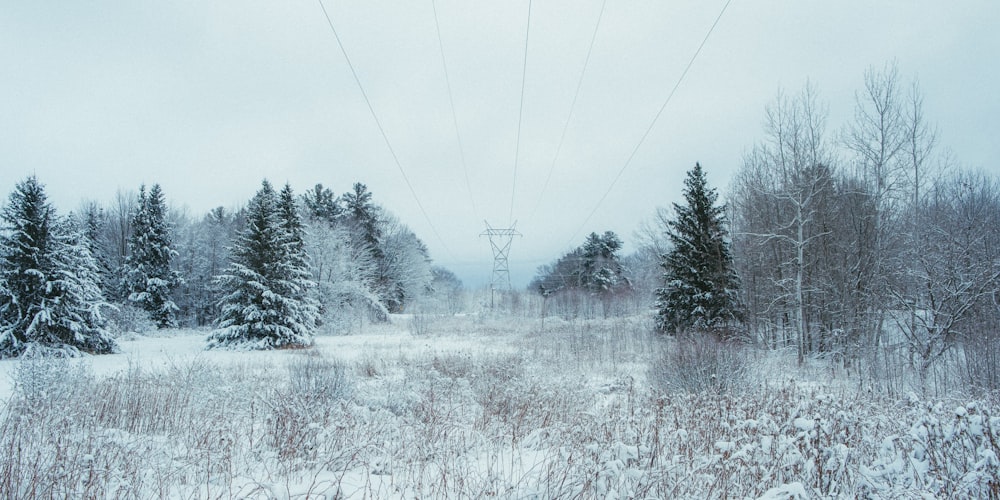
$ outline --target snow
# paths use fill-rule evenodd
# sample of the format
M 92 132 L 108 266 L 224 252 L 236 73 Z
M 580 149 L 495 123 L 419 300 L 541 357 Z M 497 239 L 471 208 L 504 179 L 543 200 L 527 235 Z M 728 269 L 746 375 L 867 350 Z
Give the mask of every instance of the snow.
M 794 427 L 798 430 L 804 432 L 809 432 L 814 430 L 816 426 L 816 421 L 811 419 L 804 418 L 796 418 L 793 422 Z
M 210 332 L 198 330 L 173 330 L 167 329 L 119 339 L 120 353 L 115 355 L 87 356 L 80 359 L 99 377 L 107 377 L 122 373 L 134 365 L 154 370 L 203 360 L 213 365 L 233 365 L 247 362 L 248 357 L 263 364 L 280 365 L 296 352 L 292 350 L 244 351 L 206 350 L 206 339 Z M 317 336 L 314 350 L 332 358 L 347 362 L 356 362 L 363 358 L 388 358 L 404 353 L 431 355 L 437 353 L 516 352 L 516 346 L 509 344 L 503 337 L 482 337 L 459 333 L 437 336 L 432 339 L 412 336 L 403 328 L 411 315 L 393 315 L 393 321 L 388 324 L 367 325 L 365 333 L 346 336 Z M 18 359 L 3 359 L 0 363 L 0 400 L 8 400 L 12 394 L 14 371 L 19 363 Z M 472 320 L 473 316 L 462 315 L 456 317 Z
M 400 498 L 697 497 L 727 496 L 771 500 L 822 497 L 931 497 L 941 494 L 977 497 L 996 479 L 999 451 L 990 442 L 1000 437 L 1000 411 L 989 401 L 919 400 L 911 394 L 891 402 L 844 394 L 845 381 L 830 380 L 826 370 L 795 369 L 794 353 L 773 353 L 759 363 L 756 375 L 782 381 L 773 387 L 745 395 L 655 393 L 648 374 L 653 344 L 612 333 L 622 330 L 612 322 L 537 321 L 472 315 L 434 317 L 428 333 L 414 334 L 409 324 L 413 316 L 394 316 L 391 324 L 366 324 L 359 335 L 317 337 L 312 348 L 264 351 L 205 351 L 207 330 L 168 330 L 118 339 L 121 353 L 60 361 L 72 366 L 54 374 L 89 377 L 84 388 L 44 379 L 31 389 L 12 386 L 34 368 L 19 360 L 0 360 L 0 398 L 8 402 L 1 414 L 25 411 L 16 401 L 29 395 L 39 406 L 27 423 L 41 431 L 20 437 L 45 455 L 53 428 L 68 429 L 60 445 L 67 460 L 58 471 L 48 462 L 28 464 L 49 475 L 103 470 L 97 492 L 130 491 L 139 497 L 308 498 Z M 101 414 L 99 402 L 57 392 L 61 386 L 77 392 L 98 388 L 117 414 Z M 82 405 L 45 413 L 46 399 Z M 84 491 L 68 483 L 50 496 L 80 496 Z M 169 415 L 150 415 L 141 405 L 150 405 Z M 100 418 L 88 425 L 90 410 Z
M 756 500 L 804 500 L 810 498 L 801 482 L 794 482 L 786 484 L 770 489 Z
M 714 446 L 717 451 L 725 453 L 730 453 L 735 450 L 737 446 L 735 442 L 729 441 L 717 441 Z

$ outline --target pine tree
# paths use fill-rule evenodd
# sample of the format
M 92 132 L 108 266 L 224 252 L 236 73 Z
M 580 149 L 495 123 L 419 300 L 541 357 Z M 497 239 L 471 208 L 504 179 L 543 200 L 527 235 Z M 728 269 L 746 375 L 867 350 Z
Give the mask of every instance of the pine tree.
M 621 263 L 618 254 L 624 243 L 613 231 L 606 231 L 603 236 L 596 233 L 591 233 L 581 248 L 582 252 L 582 259 L 581 286 L 603 298 L 612 294 L 624 288 L 628 288 L 630 284 L 624 267 Z
M 78 220 L 82 225 L 88 249 L 97 263 L 98 275 L 98 284 L 105 298 L 110 299 L 121 284 L 114 279 L 116 272 L 112 268 L 111 260 L 106 245 L 106 237 L 104 233 L 108 222 L 108 216 L 105 210 L 95 202 L 88 202 L 84 206 Z
M 2 214 L 5 226 L 0 233 L 0 358 L 20 355 L 29 350 L 76 356 L 80 351 L 98 354 L 115 352 L 117 347 L 107 330 L 100 310 L 105 304 L 99 287 L 97 265 L 89 250 L 85 236 L 73 218 L 60 219 L 47 201 L 43 185 L 33 176 L 18 184 Z
M 372 201 L 372 194 L 364 183 L 355 183 L 352 191 L 345 193 L 342 197 L 347 218 L 352 230 L 369 246 L 373 255 L 377 259 L 381 258 L 380 242 L 382 236 L 376 208 Z
M 392 264 L 384 249 L 385 237 L 383 233 L 383 215 L 379 206 L 372 202 L 373 195 L 364 183 L 355 183 L 352 190 L 342 195 L 345 223 L 352 237 L 352 243 L 369 254 L 374 265 L 372 275 L 364 278 L 369 283 L 374 293 L 379 297 L 379 301 L 390 311 L 398 311 L 399 302 L 398 291 L 388 271 Z M 388 320 L 385 316 L 379 320 Z
M 310 219 L 315 220 L 323 220 L 332 225 L 342 216 L 342 209 L 339 204 L 338 199 L 330 189 L 325 187 L 321 184 L 316 184 L 312 190 L 308 190 L 302 195 L 302 199 Z
M 209 348 L 226 347 L 264 349 L 311 346 L 316 323 L 315 306 L 301 298 L 312 282 L 299 273 L 300 265 L 290 249 L 297 246 L 285 228 L 295 226 L 294 222 L 283 217 L 278 198 L 271 184 L 265 180 L 261 188 L 250 202 L 246 210 L 246 225 L 237 238 L 232 253 L 233 260 L 226 273 L 219 277 L 219 283 L 226 293 L 220 304 L 222 310 L 219 328 L 209 338 Z
M 631 289 L 631 283 L 627 276 L 625 267 L 621 263 L 617 252 L 624 246 L 621 240 L 613 231 L 606 231 L 603 236 L 593 233 L 589 235 L 582 248 L 583 263 L 582 268 L 582 286 L 601 300 L 603 316 L 607 318 L 611 311 L 612 299 L 615 295 Z
M 145 186 L 141 186 L 138 198 L 138 206 L 132 221 L 132 233 L 129 243 L 130 254 L 125 263 L 125 287 L 129 294 L 128 300 L 138 305 L 147 311 L 159 329 L 177 327 L 176 315 L 177 307 L 171 297 L 172 292 L 182 281 L 178 272 L 171 270 L 171 260 L 177 253 L 173 248 L 169 229 L 166 220 L 166 210 L 164 197 L 159 184 L 154 184 L 147 195 Z
M 686 205 L 673 204 L 675 218 L 669 221 L 668 236 L 672 244 L 672 250 L 664 256 L 661 265 L 664 270 L 664 286 L 657 290 L 657 310 L 656 325 L 658 330 L 665 333 L 682 333 L 697 330 L 721 332 L 740 318 L 736 296 L 738 279 L 735 273 L 726 227 L 725 206 L 716 206 L 717 195 L 714 189 L 708 188 L 704 172 L 699 163 L 686 175 L 684 194 Z
M 280 227 L 283 231 L 284 263 L 284 268 L 281 274 L 285 281 L 284 286 L 289 297 L 299 303 L 299 309 L 295 320 L 307 326 L 310 331 L 319 325 L 319 306 L 311 294 L 317 285 L 312 279 L 312 272 L 305 246 L 305 231 L 293 191 L 290 185 L 286 183 L 279 195 L 277 207 Z

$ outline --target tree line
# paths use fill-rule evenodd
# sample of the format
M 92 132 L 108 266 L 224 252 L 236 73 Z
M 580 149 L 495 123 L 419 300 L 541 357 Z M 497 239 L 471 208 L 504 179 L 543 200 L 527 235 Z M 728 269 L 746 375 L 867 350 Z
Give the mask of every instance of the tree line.
M 878 372 L 886 367 L 878 358 L 888 350 L 904 351 L 925 385 L 936 361 L 959 347 L 972 370 L 996 364 L 1000 325 L 1000 188 L 994 175 L 961 169 L 949 154 L 939 151 L 937 131 L 924 114 L 923 97 L 916 82 L 904 85 L 895 64 L 866 72 L 863 89 L 857 93 L 853 120 L 837 133 L 827 133 L 826 112 L 812 84 L 793 97 L 780 95 L 765 111 L 765 137 L 747 153 L 733 182 L 729 199 L 736 269 L 742 280 L 741 298 L 747 312 L 745 326 L 750 337 L 770 347 L 795 346 L 799 360 L 814 354 L 833 356 L 852 368 Z M 981 374 L 998 384 L 995 367 Z
M 638 235 L 642 244 L 631 257 L 612 254 L 623 283 L 655 310 L 655 329 L 673 335 L 711 334 L 719 338 L 751 342 L 770 349 L 794 348 L 799 364 L 812 355 L 830 358 L 874 385 L 884 384 L 898 364 L 911 366 L 925 390 L 940 359 L 955 355 L 962 380 L 986 388 L 1000 388 L 1000 208 L 1000 183 L 995 175 L 961 168 L 950 154 L 939 146 L 937 130 L 924 114 L 922 94 L 916 80 L 906 86 L 894 63 L 865 72 L 863 88 L 857 92 L 853 119 L 839 130 L 828 132 L 827 110 L 811 82 L 792 97 L 782 92 L 765 108 L 763 138 L 746 152 L 721 204 L 699 164 L 686 174 L 683 202 L 659 211 Z M 530 288 L 548 300 L 582 293 L 594 301 L 622 297 L 592 287 L 584 245 L 540 269 Z M 573 316 L 572 307 L 560 310 Z
M 905 86 L 894 64 L 868 71 L 856 96 L 853 119 L 839 130 L 828 132 L 827 111 L 812 83 L 793 96 L 781 93 L 765 108 L 763 137 L 745 153 L 722 204 L 700 163 L 687 173 L 681 202 L 660 210 L 641 233 L 638 251 L 622 257 L 623 240 L 613 232 L 591 233 L 580 246 L 540 268 L 528 288 L 541 297 L 543 311 L 569 316 L 635 314 L 637 307 L 654 310 L 654 328 L 664 334 L 687 336 L 708 333 L 720 339 L 745 341 L 770 349 L 794 349 L 799 363 L 812 356 L 827 357 L 878 385 L 901 362 L 912 367 L 926 388 L 942 358 L 955 355 L 968 383 L 1000 388 L 1000 185 L 995 175 L 963 169 L 939 146 L 937 131 L 924 114 L 923 97 L 916 82 Z M 433 266 L 426 247 L 404 223 L 374 202 L 372 194 L 361 182 L 339 196 L 320 183 L 298 196 L 286 185 L 279 193 L 266 180 L 245 209 L 216 208 L 198 219 L 168 208 L 160 186 L 120 195 L 110 204 L 86 203 L 79 212 L 60 218 L 46 200 L 42 184 L 31 176 L 17 186 L 4 210 L 0 244 L 0 356 L 18 355 L 29 349 L 104 352 L 115 349 L 109 329 L 135 330 L 145 320 L 153 327 L 215 326 L 211 345 L 243 344 L 266 348 L 308 344 L 319 325 L 343 330 L 364 319 L 380 321 L 419 302 L 428 300 L 453 313 L 461 283 L 447 270 Z
M 387 321 L 388 315 L 419 302 L 453 309 L 463 284 L 448 270 L 434 266 L 425 245 L 401 221 L 373 201 L 372 193 L 361 182 L 339 197 L 321 184 L 297 197 L 289 184 L 277 192 L 266 179 L 246 207 L 232 211 L 218 206 L 200 219 L 189 218 L 183 210 L 169 210 L 161 186 L 141 187 L 136 195 L 120 194 L 109 206 L 87 201 L 79 212 L 60 217 L 45 196 L 44 185 L 32 175 L 17 185 L 3 211 L 3 229 L 0 233 L 0 357 L 18 356 L 30 350 L 65 354 L 114 352 L 114 331 L 207 326 L 216 327 L 209 339 L 209 347 L 273 348 L 308 345 L 321 324 L 333 331 L 349 329 L 354 321 Z

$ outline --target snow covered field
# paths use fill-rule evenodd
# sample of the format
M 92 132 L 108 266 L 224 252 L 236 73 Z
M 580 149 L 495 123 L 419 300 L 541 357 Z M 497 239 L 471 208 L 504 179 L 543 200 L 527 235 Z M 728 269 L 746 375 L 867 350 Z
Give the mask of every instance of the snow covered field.
M 0 361 L 0 397 L 5 401 L 0 419 L 0 497 L 193 498 L 634 498 L 1000 497 L 1000 415 L 996 401 L 885 399 L 856 390 L 842 375 L 817 361 L 799 370 L 791 357 L 740 350 L 743 362 L 713 360 L 720 369 L 704 391 L 693 393 L 672 389 L 677 373 L 660 367 L 671 358 L 672 343 L 649 337 L 647 319 L 565 322 L 471 316 L 412 318 L 397 316 L 390 325 L 367 325 L 361 335 L 319 337 L 312 349 L 259 352 L 204 351 L 206 331 L 172 331 L 120 341 L 122 353 L 76 360 Z

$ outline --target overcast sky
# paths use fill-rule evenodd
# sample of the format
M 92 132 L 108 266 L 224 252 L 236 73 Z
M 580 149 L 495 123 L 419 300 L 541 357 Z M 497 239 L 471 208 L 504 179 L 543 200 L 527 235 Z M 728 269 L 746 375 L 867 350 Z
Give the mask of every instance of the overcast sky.
M 61 213 L 76 209 L 84 198 L 108 203 L 117 191 L 160 182 L 170 203 L 199 216 L 212 207 L 244 204 L 265 177 L 276 184 L 291 183 L 298 193 L 320 182 L 341 194 L 357 181 L 367 183 L 376 201 L 395 213 L 426 242 L 434 259 L 474 286 L 489 280 L 492 260 L 483 220 L 502 228 L 515 220 L 524 237 L 514 241 L 510 264 L 515 286 L 524 285 L 538 267 L 581 243 L 588 232 L 614 230 L 633 248 L 635 229 L 656 210 L 679 199 L 684 172 L 699 161 L 723 194 L 745 150 L 760 140 L 763 110 L 781 88 L 795 94 L 809 78 L 829 107 L 828 132 L 835 135 L 852 116 L 854 92 L 862 87 L 865 69 L 895 60 L 904 80 L 920 79 L 927 115 L 940 128 L 940 141 L 963 165 L 996 172 L 1000 155 L 1000 7 L 993 1 L 733 1 L 650 135 L 592 218 L 585 221 L 626 161 L 726 1 L 608 1 L 558 162 L 553 162 L 603 0 L 535 0 L 532 4 L 516 182 L 515 155 L 528 1 L 437 0 L 436 6 L 465 158 L 460 159 L 431 1 L 326 1 L 327 8 L 417 198 L 412 195 L 387 148 L 316 0 L 0 1 L 0 188 L 4 201 L 18 180 L 36 173 Z

